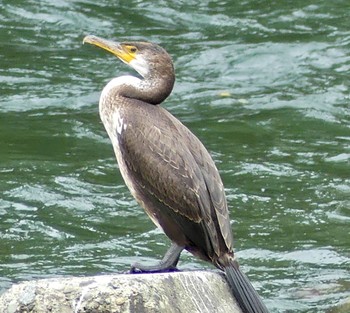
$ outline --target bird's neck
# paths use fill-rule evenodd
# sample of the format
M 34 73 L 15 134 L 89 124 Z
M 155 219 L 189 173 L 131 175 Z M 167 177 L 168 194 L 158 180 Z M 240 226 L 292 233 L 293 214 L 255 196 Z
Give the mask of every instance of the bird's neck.
M 163 79 L 159 78 L 155 79 L 142 79 L 132 76 L 122 76 L 113 79 L 105 86 L 100 97 L 99 106 L 100 116 L 106 129 L 110 136 L 113 134 L 114 128 L 114 117 L 119 116 L 120 121 L 122 118 L 123 110 L 136 105 L 156 105 L 165 100 L 172 90 L 174 82 L 174 79 Z M 139 100 L 139 102 L 135 102 L 135 100 Z
M 101 96 L 101 100 L 109 98 L 118 99 L 116 98 L 135 99 L 150 104 L 155 105 L 159 104 L 165 100 L 169 95 L 173 89 L 174 81 L 174 77 L 148 77 L 141 79 L 137 77 L 133 76 L 122 76 L 113 79 L 106 85 L 102 92 Z M 108 101 L 114 103 L 117 105 L 118 101 Z

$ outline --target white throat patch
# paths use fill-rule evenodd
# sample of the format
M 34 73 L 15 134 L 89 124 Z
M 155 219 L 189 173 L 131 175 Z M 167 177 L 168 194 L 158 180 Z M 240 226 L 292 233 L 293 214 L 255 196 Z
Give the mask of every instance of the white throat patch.
M 149 68 L 147 63 L 144 59 L 140 57 L 136 57 L 136 58 L 132 60 L 129 64 L 129 65 L 133 68 L 143 77 L 147 76 L 147 75 L 149 72 Z

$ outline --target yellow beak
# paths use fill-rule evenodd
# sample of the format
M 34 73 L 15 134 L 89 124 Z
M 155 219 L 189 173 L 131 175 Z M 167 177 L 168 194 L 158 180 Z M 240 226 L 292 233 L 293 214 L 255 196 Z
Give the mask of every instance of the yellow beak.
M 117 57 L 127 64 L 134 60 L 136 55 L 137 54 L 132 51 L 130 51 L 130 46 L 108 40 L 95 36 L 91 35 L 87 35 L 83 40 L 83 43 L 88 43 L 99 47 L 105 50 L 110 52 Z

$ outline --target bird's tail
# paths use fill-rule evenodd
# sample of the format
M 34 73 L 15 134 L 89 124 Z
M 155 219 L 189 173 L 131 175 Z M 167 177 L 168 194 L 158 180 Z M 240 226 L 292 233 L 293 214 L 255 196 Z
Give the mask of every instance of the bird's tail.
M 232 290 L 233 294 L 237 301 L 240 306 L 243 313 L 269 313 L 266 307 L 260 298 L 260 297 L 244 273 L 240 269 L 237 263 L 233 262 L 224 268 L 226 275 L 227 279 Z

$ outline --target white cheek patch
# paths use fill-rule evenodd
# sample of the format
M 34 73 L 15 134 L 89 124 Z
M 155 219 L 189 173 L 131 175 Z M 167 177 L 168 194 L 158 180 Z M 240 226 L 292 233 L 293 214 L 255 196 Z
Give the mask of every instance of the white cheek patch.
M 136 58 L 131 61 L 130 61 L 129 65 L 135 69 L 141 76 L 146 77 L 149 72 L 149 68 L 147 62 L 142 58 L 136 56 Z

